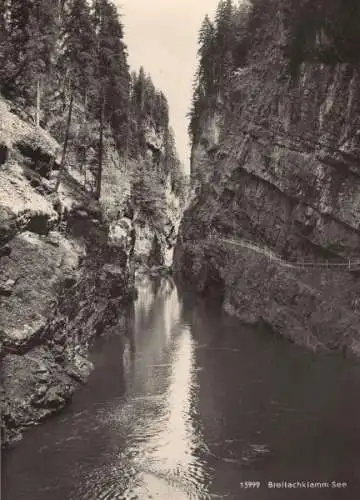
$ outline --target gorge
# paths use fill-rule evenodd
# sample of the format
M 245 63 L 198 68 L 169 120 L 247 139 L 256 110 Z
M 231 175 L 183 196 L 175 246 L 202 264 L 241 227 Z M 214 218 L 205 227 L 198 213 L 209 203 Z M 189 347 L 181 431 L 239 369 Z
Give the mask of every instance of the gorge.
M 199 32 L 199 61 L 190 113 L 191 175 L 187 180 L 177 155 L 167 99 L 144 70 L 129 71 L 122 23 L 111 0 L 55 2 L 41 11 L 29 11 L 25 20 L 17 0 L 0 7 L 0 392 L 2 443 L 5 447 L 3 495 L 6 500 L 192 499 L 243 498 L 245 485 L 257 500 L 285 497 L 289 492 L 268 486 L 286 481 L 321 482 L 315 498 L 353 500 L 360 490 L 360 470 L 358 466 L 360 318 L 360 58 L 358 54 L 360 9 L 346 0 L 278 0 L 220 1 L 214 19 L 206 16 Z M 305 485 L 293 489 L 292 498 L 303 498 Z M 44 15 L 51 16 L 53 31 L 44 29 Z M 30 40 L 40 41 L 44 50 L 36 52 Z M 43 63 L 35 64 L 34 51 Z
M 186 195 L 186 180 L 177 156 L 166 97 L 157 89 L 144 69 L 131 73 L 127 63 L 121 22 L 114 4 L 104 0 L 91 6 L 85 1 L 75 0 L 63 3 L 55 2 L 51 13 L 47 2 L 40 11 L 33 4 L 27 11 L 21 2 L 6 3 L 1 9 L 0 182 L 0 331 L 2 444 L 19 437 L 24 429 L 32 426 L 67 405 L 78 385 L 86 381 L 93 367 L 87 357 L 94 338 L 126 321 L 129 307 L 135 298 L 135 269 L 168 267 Z M 30 46 L 31 37 L 38 37 L 45 48 Z M 33 61 L 39 57 L 39 67 Z
M 353 26 L 338 2 L 319 3 L 299 2 L 260 1 L 234 15 L 229 11 L 229 22 L 236 25 L 236 36 L 224 50 L 228 60 L 238 59 L 237 68 L 231 70 L 227 79 L 213 81 L 208 75 L 219 71 L 210 56 L 213 27 L 208 21 L 204 24 L 199 86 L 203 95 L 195 95 L 192 123 L 193 132 L 192 180 L 196 193 L 184 216 L 175 257 L 175 266 L 181 278 L 201 294 L 217 295 L 227 312 L 250 324 L 262 324 L 290 339 L 314 349 L 337 350 L 359 356 L 359 273 L 316 267 L 302 269 L 280 266 L 279 262 L 251 249 L 225 245 L 221 238 L 245 239 L 289 262 L 340 263 L 359 256 L 359 158 L 358 154 L 359 78 L 357 62 L 344 50 L 356 43 Z M 342 13 L 347 30 L 343 26 L 342 37 L 332 39 L 332 27 L 337 25 L 336 14 Z M 210 238 L 212 231 L 219 235 L 218 244 Z M 311 15 L 314 26 L 306 26 Z

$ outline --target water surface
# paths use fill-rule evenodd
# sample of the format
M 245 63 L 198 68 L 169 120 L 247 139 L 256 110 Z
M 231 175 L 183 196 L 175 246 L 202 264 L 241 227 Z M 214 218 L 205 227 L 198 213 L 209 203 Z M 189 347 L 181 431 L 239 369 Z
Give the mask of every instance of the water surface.
M 227 499 L 271 499 L 284 498 L 355 499 L 360 497 L 360 365 L 336 356 L 318 356 L 268 333 L 251 329 L 224 315 L 217 308 L 196 304 L 189 295 L 181 298 L 173 282 L 166 278 L 144 279 L 139 285 L 139 297 L 126 326 L 98 340 L 91 356 L 96 367 L 87 385 L 76 393 L 72 404 L 65 411 L 25 434 L 24 439 L 4 455 L 4 500 L 144 500 L 148 499 L 177 500 L 222 498 Z M 347 481 L 348 488 L 274 490 L 268 487 L 268 481 Z M 244 490 L 245 481 L 254 481 L 252 489 Z

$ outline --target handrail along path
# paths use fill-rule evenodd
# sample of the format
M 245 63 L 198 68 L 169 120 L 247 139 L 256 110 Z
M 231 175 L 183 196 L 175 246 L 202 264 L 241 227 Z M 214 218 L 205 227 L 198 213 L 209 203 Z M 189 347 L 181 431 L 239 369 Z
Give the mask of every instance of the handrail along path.
M 355 271 L 360 271 L 360 258 L 352 259 L 350 258 L 342 262 L 337 262 L 329 260 L 323 261 L 308 261 L 304 260 L 296 261 L 289 261 L 284 259 L 269 249 L 263 246 L 260 246 L 251 241 L 240 238 L 229 238 L 221 237 L 211 234 L 210 233 L 209 239 L 215 241 L 221 241 L 224 243 L 249 249 L 261 254 L 267 256 L 270 262 L 275 262 L 283 267 L 298 269 L 310 268 L 329 269 L 348 272 Z

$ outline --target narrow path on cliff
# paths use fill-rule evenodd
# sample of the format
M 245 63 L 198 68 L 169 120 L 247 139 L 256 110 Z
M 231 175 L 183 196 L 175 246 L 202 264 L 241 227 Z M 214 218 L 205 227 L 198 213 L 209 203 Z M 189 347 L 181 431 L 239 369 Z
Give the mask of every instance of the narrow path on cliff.
M 352 258 L 342 261 L 333 261 L 329 260 L 315 261 L 300 260 L 296 261 L 290 261 L 286 260 L 266 247 L 260 246 L 249 240 L 237 238 L 238 239 L 230 238 L 226 238 L 210 235 L 210 240 L 214 241 L 215 240 L 220 241 L 227 244 L 249 249 L 266 256 L 269 260 L 269 262 L 275 262 L 284 267 L 300 269 L 309 268 L 328 269 L 346 272 L 359 271 L 360 269 L 360 258 Z

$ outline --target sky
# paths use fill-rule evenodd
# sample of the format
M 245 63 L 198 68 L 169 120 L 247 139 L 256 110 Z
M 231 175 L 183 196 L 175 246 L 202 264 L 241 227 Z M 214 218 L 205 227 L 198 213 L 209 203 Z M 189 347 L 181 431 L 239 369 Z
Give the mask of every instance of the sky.
M 184 165 L 185 171 L 189 173 L 190 163 L 190 152 L 189 139 L 187 131 L 188 123 L 186 116 L 190 107 L 192 96 L 192 84 L 197 67 L 197 44 L 198 32 L 202 21 L 206 14 L 213 17 L 219 0 L 116 0 L 124 24 L 125 40 L 128 48 L 130 68 L 137 70 L 142 65 L 147 73 L 150 73 L 155 86 L 164 92 L 168 99 L 170 111 L 170 124 L 174 129 L 177 148 L 180 159 Z

